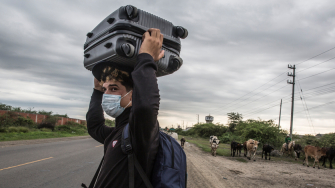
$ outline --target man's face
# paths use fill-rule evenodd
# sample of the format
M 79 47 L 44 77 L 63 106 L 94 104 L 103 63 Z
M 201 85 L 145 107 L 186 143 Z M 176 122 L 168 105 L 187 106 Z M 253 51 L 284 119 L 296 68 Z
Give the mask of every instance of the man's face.
M 128 93 L 125 86 L 123 85 L 118 81 L 111 80 L 106 82 L 102 85 L 102 86 L 104 93 L 104 94 L 121 95 L 122 98 L 120 103 L 121 107 L 126 107 L 128 104 L 128 107 L 132 106 L 132 103 L 129 104 L 130 101 L 132 101 L 132 90 L 127 96 L 126 94 Z

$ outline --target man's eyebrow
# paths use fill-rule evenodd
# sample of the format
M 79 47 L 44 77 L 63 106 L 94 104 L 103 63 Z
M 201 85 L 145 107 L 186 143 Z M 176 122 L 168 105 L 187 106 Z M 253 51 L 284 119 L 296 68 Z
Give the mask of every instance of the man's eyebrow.
M 118 85 L 116 84 L 109 84 L 108 87 L 114 86 L 118 87 Z

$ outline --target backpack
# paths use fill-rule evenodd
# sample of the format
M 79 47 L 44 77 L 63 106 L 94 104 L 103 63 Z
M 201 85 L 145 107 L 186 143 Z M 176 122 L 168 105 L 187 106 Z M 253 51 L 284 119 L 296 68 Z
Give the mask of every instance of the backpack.
M 146 186 L 149 188 L 186 188 L 187 182 L 187 177 L 186 156 L 183 149 L 175 139 L 168 135 L 160 131 L 159 132 L 160 139 L 159 142 L 159 146 L 154 165 L 152 173 L 151 182 L 141 166 L 138 161 L 133 151 L 129 129 L 129 123 L 124 128 L 122 133 L 121 144 L 121 148 L 124 153 L 128 155 L 129 184 L 129 188 L 134 188 L 134 169 L 136 168 Z

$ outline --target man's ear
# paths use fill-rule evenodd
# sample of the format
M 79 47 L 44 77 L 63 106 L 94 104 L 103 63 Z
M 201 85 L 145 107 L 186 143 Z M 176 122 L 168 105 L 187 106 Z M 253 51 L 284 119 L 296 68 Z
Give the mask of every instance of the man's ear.
M 131 90 L 130 94 L 129 92 L 130 97 L 130 101 L 132 101 L 132 96 L 133 90 Z

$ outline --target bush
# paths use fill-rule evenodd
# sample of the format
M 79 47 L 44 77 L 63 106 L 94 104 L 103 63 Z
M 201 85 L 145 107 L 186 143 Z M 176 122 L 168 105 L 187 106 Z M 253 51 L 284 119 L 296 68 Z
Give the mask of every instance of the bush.
M 57 126 L 56 129 L 57 131 L 66 132 L 71 132 L 73 130 L 70 126 L 66 125 L 59 125 L 61 126 Z
M 41 128 L 40 131 L 45 132 L 52 132 L 53 130 L 49 128 Z
M 331 134 L 326 134 L 319 139 L 319 146 L 322 147 L 331 147 L 335 148 L 335 133 L 329 133 Z
M 15 132 L 18 132 L 18 129 L 15 127 L 10 127 L 6 130 L 10 133 Z
M 7 114 L 0 115 L 0 127 L 4 128 L 9 127 L 22 126 L 31 128 L 35 128 L 36 126 L 36 125 L 33 120 L 32 120 L 28 117 L 23 117 L 14 112 L 9 111 L 9 112 L 5 113 Z
M 7 129 L 3 127 L 0 127 L 0 132 L 5 133 L 7 132 Z
M 25 118 L 21 116 L 20 116 L 16 119 L 15 124 L 17 125 L 27 127 L 33 127 L 31 128 L 35 127 L 35 125 L 34 121 L 29 118 L 30 117 Z
M 210 123 L 206 124 L 198 124 L 194 125 L 194 127 L 187 131 L 185 131 L 185 134 L 182 132 L 183 135 L 192 135 L 196 136 L 196 135 L 204 138 L 208 138 L 212 135 L 216 135 L 218 136 L 223 134 L 228 131 L 228 127 L 222 125 L 218 125 Z
M 86 126 L 75 122 L 70 122 L 70 121 L 64 124 L 65 125 L 56 126 L 55 129 L 57 131 L 69 133 L 76 134 L 82 134 L 87 133 L 87 128 Z
M 48 123 L 42 123 L 38 125 L 37 128 L 40 129 L 46 128 L 51 130 L 54 131 L 55 127 L 55 125 Z
M 69 125 L 67 126 L 73 127 L 79 129 L 83 129 L 87 130 L 87 127 L 85 125 L 78 123 L 69 121 L 67 122 L 63 125 Z
M 231 143 L 233 141 L 241 143 L 242 143 L 246 140 L 243 140 L 243 138 L 237 135 L 232 133 L 233 132 L 227 132 L 225 133 L 221 136 L 219 138 L 220 142 L 223 143 Z
M 266 144 L 270 144 L 275 147 L 281 147 L 285 139 L 285 135 L 287 134 L 287 131 L 281 129 L 280 130 L 278 126 L 274 124 L 272 120 L 267 121 L 259 120 L 249 120 L 245 121 L 241 121 L 237 124 L 236 129 L 236 133 L 242 138 L 240 139 L 245 141 L 249 139 L 254 139 L 260 142 L 261 144 L 259 145 Z
M 26 127 L 17 127 L 17 132 L 20 132 L 25 133 L 29 132 L 29 129 Z
M 113 120 L 105 119 L 105 125 L 111 127 L 115 127 L 115 120 Z

